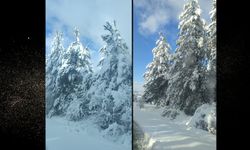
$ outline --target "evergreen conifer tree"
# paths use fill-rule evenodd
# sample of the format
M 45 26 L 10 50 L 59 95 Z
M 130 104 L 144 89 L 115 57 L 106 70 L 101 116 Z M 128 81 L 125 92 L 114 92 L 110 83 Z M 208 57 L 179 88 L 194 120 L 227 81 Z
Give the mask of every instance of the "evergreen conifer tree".
M 197 0 L 189 0 L 187 4 L 184 7 L 183 13 L 180 15 L 179 32 L 179 37 L 177 41 L 177 48 L 173 57 L 173 64 L 170 71 L 171 76 L 169 82 L 169 86 L 166 92 L 167 94 L 167 109 L 173 108 L 183 110 L 186 114 L 191 115 L 195 112 L 196 108 L 208 101 L 207 94 L 207 90 L 205 84 L 205 76 L 206 64 L 205 60 L 206 44 L 206 35 L 205 24 L 203 20 L 200 15 L 201 11 Z
M 132 89 L 132 79 L 131 52 L 122 38 L 116 26 L 115 21 L 113 27 L 108 21 L 104 27 L 104 28 L 108 33 L 107 35 L 103 35 L 102 38 L 106 44 L 100 51 L 102 57 L 98 65 L 100 68 L 94 76 L 94 80 L 88 94 L 91 100 L 89 107 L 93 114 L 97 116 L 97 122 L 100 127 L 107 130 L 108 134 L 117 135 L 122 135 L 120 134 L 131 132 L 131 123 Z
M 216 31 L 216 0 L 213 0 L 213 5 L 212 9 L 210 13 L 211 22 L 208 27 L 208 40 L 207 44 L 208 48 L 207 54 L 208 58 L 207 77 L 207 85 L 209 90 L 210 98 L 210 102 L 216 101 L 215 92 L 216 94 L 216 36 L 217 38 Z
M 170 64 L 171 55 L 170 53 L 171 49 L 170 45 L 167 42 L 165 37 L 160 33 L 160 36 L 156 43 L 156 47 L 152 50 L 153 54 L 153 60 L 152 62 L 148 64 L 146 73 L 144 74 L 145 82 L 144 86 L 145 90 L 143 94 L 143 98 L 145 102 L 152 102 L 157 105 L 161 105 L 166 102 L 165 101 L 165 95 L 166 97 L 165 91 L 167 90 L 168 84 L 168 78 L 169 78 L 168 74 L 171 63 Z
M 83 110 L 81 105 L 85 99 L 83 98 L 86 94 L 89 87 L 88 81 L 91 76 L 92 72 L 92 68 L 90 62 L 90 55 L 89 50 L 85 47 L 84 47 L 80 41 L 79 29 L 75 28 L 74 32 L 76 39 L 75 41 L 71 43 L 66 52 L 64 53 L 62 61 L 62 65 L 60 69 L 58 74 L 57 85 L 57 89 L 60 94 L 55 100 L 53 107 L 53 110 L 50 115 L 64 115 L 68 114 L 70 118 L 76 120 L 79 116 L 80 118 L 79 113 L 81 114 Z M 69 106 L 72 106 L 69 111 L 68 108 Z M 78 113 L 74 111 L 78 110 Z
M 48 56 L 47 60 L 46 61 L 46 115 L 50 111 L 53 106 L 55 100 L 58 96 L 59 94 L 56 88 L 56 83 L 59 71 L 60 66 L 61 68 L 62 62 L 62 56 L 64 52 L 63 42 L 62 33 L 56 32 L 56 34 L 52 42 L 51 52 Z

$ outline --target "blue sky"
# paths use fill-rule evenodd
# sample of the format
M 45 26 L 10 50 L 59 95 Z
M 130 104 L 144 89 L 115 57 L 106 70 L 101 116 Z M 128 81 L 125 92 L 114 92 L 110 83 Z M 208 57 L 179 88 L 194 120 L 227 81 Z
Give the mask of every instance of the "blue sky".
M 187 0 L 133 0 L 134 10 L 133 32 L 134 40 L 133 51 L 134 57 L 133 61 L 134 65 L 134 84 L 142 84 L 144 80 L 142 75 L 145 73 L 147 64 L 151 62 L 153 57 L 152 54 L 152 50 L 155 46 L 155 43 L 159 36 L 159 32 L 161 32 L 166 36 L 167 40 L 171 46 L 173 51 L 175 50 L 176 46 L 176 42 L 178 31 L 178 22 L 179 22 L 178 18 L 181 12 L 183 7 Z M 211 9 L 212 4 L 212 0 L 199 0 L 202 12 L 202 17 L 208 22 L 210 22 L 209 16 L 209 12 Z
M 131 40 L 132 34 L 132 19 L 132 14 L 131 10 L 132 5 L 132 1 L 128 0 L 46 0 L 46 57 L 50 52 L 50 45 L 54 35 L 57 30 L 63 32 L 64 43 L 64 47 L 67 48 L 70 43 L 74 41 L 73 31 L 74 27 L 78 27 L 80 31 L 80 40 L 84 45 L 89 47 L 93 65 L 94 69 L 99 60 L 99 55 L 98 51 L 105 43 L 101 40 L 101 35 L 106 34 L 103 27 L 106 21 L 111 21 L 116 20 L 117 27 L 120 31 L 121 35 L 124 39 L 130 49 L 133 47 L 131 46 L 132 42 Z

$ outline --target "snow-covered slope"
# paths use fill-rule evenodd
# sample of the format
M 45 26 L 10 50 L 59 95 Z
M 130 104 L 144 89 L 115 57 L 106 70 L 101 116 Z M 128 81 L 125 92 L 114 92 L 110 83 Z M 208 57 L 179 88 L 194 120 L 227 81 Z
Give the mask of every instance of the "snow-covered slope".
M 144 108 L 140 109 L 136 103 L 134 103 L 134 120 L 141 126 L 145 133 L 149 135 L 151 138 L 148 148 L 152 150 L 186 150 L 216 150 L 216 136 L 205 131 L 199 129 L 193 128 L 189 128 L 185 123 L 191 118 L 181 113 L 176 119 L 172 120 L 165 118 L 160 115 L 162 111 L 161 109 L 156 109 L 154 105 L 145 104 Z
M 68 121 L 64 118 L 58 118 L 55 117 L 51 118 L 46 118 L 46 150 L 127 150 L 131 149 L 131 148 L 130 144 L 127 144 L 115 143 L 104 138 L 102 136 L 101 132 L 98 131 L 90 121 L 76 122 Z

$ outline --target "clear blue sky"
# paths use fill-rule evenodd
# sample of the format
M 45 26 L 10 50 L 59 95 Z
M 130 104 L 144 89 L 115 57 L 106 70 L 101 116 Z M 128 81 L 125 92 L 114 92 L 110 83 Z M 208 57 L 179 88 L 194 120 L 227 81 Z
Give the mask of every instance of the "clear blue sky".
M 146 66 L 152 61 L 153 57 L 152 53 L 152 49 L 156 46 L 155 43 L 159 37 L 159 33 L 155 33 L 149 36 L 145 36 L 139 33 L 138 21 L 138 17 L 135 12 L 134 19 L 134 26 L 133 24 L 134 30 L 134 43 L 133 47 L 134 49 L 133 53 L 134 59 L 133 58 L 134 68 L 134 80 L 137 82 L 143 82 L 143 75 L 146 70 Z M 175 42 L 177 38 L 177 35 L 178 31 L 176 27 L 177 25 L 177 23 L 171 23 L 170 25 L 166 25 L 166 28 L 170 30 L 168 31 L 161 30 L 166 36 L 167 40 L 171 46 L 174 51 L 175 47 Z
M 133 29 L 134 33 L 133 34 L 133 51 L 134 59 L 133 57 L 134 69 L 134 79 L 135 83 L 142 84 L 144 80 L 142 75 L 145 73 L 147 64 L 151 62 L 153 57 L 152 53 L 152 49 L 156 46 L 155 43 L 159 36 L 158 32 L 162 32 L 166 36 L 167 40 L 171 46 L 173 51 L 175 50 L 178 31 L 178 26 L 179 20 L 178 18 L 182 10 L 184 5 L 188 0 L 134 0 Z M 211 9 L 212 4 L 212 0 L 198 0 L 201 6 L 202 12 L 202 17 L 209 23 L 209 12 Z

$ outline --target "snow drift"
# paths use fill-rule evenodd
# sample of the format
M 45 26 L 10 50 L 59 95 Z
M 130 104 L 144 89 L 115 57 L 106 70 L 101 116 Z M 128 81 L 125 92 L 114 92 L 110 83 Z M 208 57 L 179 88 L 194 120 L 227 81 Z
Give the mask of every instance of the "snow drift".
M 199 128 L 200 129 L 205 130 L 213 134 L 216 134 L 216 104 L 214 103 L 210 104 L 203 104 L 202 106 L 198 107 L 194 114 L 186 124 L 187 125 L 191 127 Z

